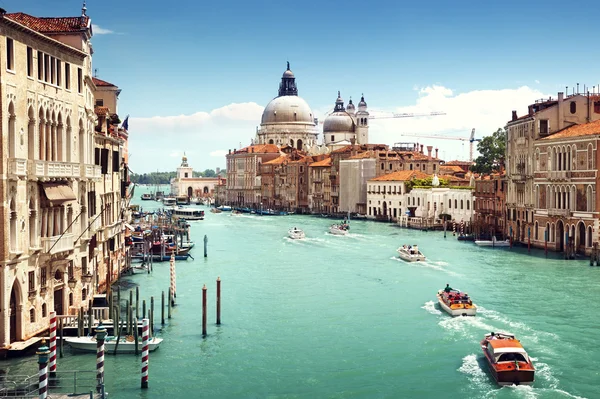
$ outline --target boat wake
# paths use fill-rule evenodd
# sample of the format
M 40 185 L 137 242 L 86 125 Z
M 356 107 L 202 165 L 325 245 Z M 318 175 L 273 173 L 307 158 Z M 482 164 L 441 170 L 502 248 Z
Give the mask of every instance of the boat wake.
M 433 301 L 427 301 L 421 308 L 426 310 L 428 313 L 436 315 L 441 315 L 442 313 L 440 310 L 435 307 L 435 302 Z
M 448 270 L 441 266 L 436 264 L 438 262 L 431 262 L 426 260 L 423 262 L 407 262 L 396 256 L 389 258 L 398 262 L 407 264 L 407 265 L 430 269 L 443 272 L 448 274 L 452 276 L 458 277 L 462 276 L 462 275 L 453 271 Z
M 458 371 L 466 375 L 473 387 L 478 389 L 485 388 L 489 388 L 494 387 L 490 381 L 489 377 L 484 370 L 482 370 L 477 359 L 477 355 L 473 354 L 469 354 L 462 359 L 462 365 L 458 369 Z
M 463 338 L 467 337 L 474 340 L 477 340 L 481 338 L 483 332 L 495 331 L 496 329 L 492 326 L 486 323 L 483 319 L 478 316 L 470 317 L 464 317 L 461 316 L 457 317 L 445 317 L 437 323 L 444 329 L 455 334 L 458 337 Z

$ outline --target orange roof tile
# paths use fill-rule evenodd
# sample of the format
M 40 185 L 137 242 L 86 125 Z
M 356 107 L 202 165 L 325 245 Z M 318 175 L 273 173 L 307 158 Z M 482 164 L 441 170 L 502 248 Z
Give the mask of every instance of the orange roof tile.
M 239 150 L 235 151 L 235 154 L 246 153 L 279 153 L 280 151 L 278 146 L 274 144 L 261 144 L 259 145 L 253 145 L 245 147 Z
M 312 163 L 308 166 L 312 167 L 330 167 L 332 163 L 331 162 L 331 158 L 329 157 L 324 159 L 323 160 Z
M 107 87 L 117 87 L 113 84 L 100 79 L 93 77 L 92 79 L 94 83 L 96 86 Z
M 371 151 L 364 151 L 366 152 L 361 152 L 355 155 L 348 158 L 349 160 L 360 159 L 365 159 L 372 158 L 374 157 L 374 153 Z
M 404 171 L 397 171 L 375 178 L 369 180 L 374 181 L 409 181 L 413 179 L 421 179 L 426 178 L 431 176 L 420 171 L 402 170 Z
M 462 178 L 451 175 L 443 175 L 441 178 L 447 181 L 452 182 L 469 182 L 469 179 Z
M 5 17 L 40 33 L 63 33 L 78 32 L 87 29 L 91 19 L 87 16 L 79 17 L 46 17 L 42 18 L 36 17 L 20 12 L 14 13 L 5 14 Z
M 571 126 L 566 128 L 552 135 L 539 139 L 540 140 L 546 140 L 559 139 L 573 137 L 592 135 L 600 134 L 600 120 L 592 122 Z
M 442 165 L 441 164 L 440 169 L 446 171 L 460 172 L 464 172 L 464 171 L 460 166 L 456 165 Z
M 262 163 L 262 165 L 280 165 L 284 163 L 288 160 L 288 156 L 287 155 L 283 155 L 276 158 L 267 162 Z
M 473 165 L 473 162 L 465 161 L 454 160 L 452 161 L 447 162 L 443 165 L 448 166 L 469 166 Z

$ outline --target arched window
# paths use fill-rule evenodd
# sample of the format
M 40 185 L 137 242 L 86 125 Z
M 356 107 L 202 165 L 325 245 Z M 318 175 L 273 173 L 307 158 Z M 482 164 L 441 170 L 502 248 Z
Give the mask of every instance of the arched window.
M 594 203 L 593 190 L 591 185 L 588 185 L 587 189 L 586 190 L 587 210 L 587 212 L 593 212 L 594 210 Z
M 296 149 L 298 150 L 302 150 L 303 144 L 302 140 L 300 139 L 298 139 L 296 143 Z
M 74 305 L 74 297 L 72 291 L 70 294 L 69 292 L 69 297 L 68 302 L 69 300 L 69 305 L 70 307 Z
M 577 152 L 576 145 L 573 145 L 571 149 L 571 170 L 576 170 L 577 168 Z
M 16 206 L 15 201 L 17 200 L 13 197 L 10 201 L 9 210 L 10 208 L 10 240 L 9 247 L 11 251 L 15 252 L 18 250 L 17 235 L 17 217 Z
M 42 318 L 48 317 L 47 316 L 47 307 L 46 303 L 43 303 L 42 306 Z
M 575 114 L 576 112 L 576 103 L 575 101 L 571 101 L 570 104 L 570 112 L 571 114 Z
M 454 201 L 454 208 L 457 209 L 458 209 L 458 202 L 456 198 Z
M 33 309 L 30 309 L 30 321 L 31 323 L 35 323 L 35 308 L 31 308 Z
M 469 210 L 470 208 L 470 202 L 468 199 L 466 202 L 466 209 Z
M 272 139 L 270 139 L 269 142 L 269 144 L 274 144 L 274 140 Z
M 593 170 L 594 166 L 593 153 L 593 147 L 591 143 L 589 144 L 588 145 L 587 154 L 588 166 L 588 170 Z
M 460 204 L 460 208 L 462 211 L 463 207 L 463 201 L 461 198 Z
M 451 206 L 451 199 L 447 200 L 449 201 L 448 203 L 448 207 L 450 210 Z
M 31 160 L 38 159 L 39 152 L 35 151 L 36 147 L 35 126 L 35 116 L 34 111 L 31 106 L 28 111 L 28 115 L 29 119 L 28 124 L 28 134 L 27 138 L 28 154 L 28 158 Z
M 587 238 L 587 247 L 592 247 L 592 228 L 591 226 L 588 227 Z
M 29 246 L 34 248 L 38 248 L 38 237 L 37 224 L 38 226 L 37 217 L 37 213 L 34 201 L 30 198 L 29 205 Z

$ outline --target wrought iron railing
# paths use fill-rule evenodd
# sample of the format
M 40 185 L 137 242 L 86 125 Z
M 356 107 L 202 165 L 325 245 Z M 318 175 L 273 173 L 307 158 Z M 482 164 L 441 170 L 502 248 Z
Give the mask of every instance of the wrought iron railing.
M 106 398 L 103 385 L 99 387 L 96 375 L 96 371 L 57 371 L 54 376 L 48 375 L 48 397 L 52 397 L 53 394 L 74 395 L 85 395 L 90 394 L 90 397 L 95 397 Z M 39 398 L 39 377 L 37 374 L 32 376 L 7 375 L 0 378 L 0 398 Z

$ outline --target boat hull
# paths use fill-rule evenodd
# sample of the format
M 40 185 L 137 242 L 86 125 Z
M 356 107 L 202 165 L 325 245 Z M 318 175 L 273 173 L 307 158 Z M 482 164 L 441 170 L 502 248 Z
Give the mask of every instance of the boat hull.
M 330 228 L 329 231 L 330 234 L 337 235 L 347 235 L 348 233 L 348 231 L 340 229 L 334 228 Z
M 455 305 L 460 307 L 453 308 L 447 305 L 443 300 L 440 294 L 437 294 L 438 302 L 443 310 L 447 313 L 453 317 L 464 316 L 476 316 L 477 307 L 473 304 L 471 308 L 467 308 L 460 305 Z
M 304 239 L 305 237 L 305 233 L 302 231 L 289 231 L 288 233 L 288 237 L 291 239 Z
M 416 262 L 425 261 L 426 259 L 426 257 L 422 255 L 411 255 L 400 253 L 399 252 L 398 257 L 405 261 L 410 262 Z
M 96 352 L 97 348 L 96 349 L 97 344 L 96 340 L 86 337 L 75 337 L 71 338 L 65 338 L 65 341 L 74 349 L 78 351 L 91 352 Z M 114 353 L 116 346 L 117 348 L 117 354 L 130 353 L 135 353 L 135 342 L 129 342 L 121 339 L 117 345 L 116 340 L 105 340 L 105 352 L 110 353 Z M 164 339 L 154 337 L 149 341 L 148 348 L 149 351 L 153 351 L 157 349 Z M 141 352 L 143 346 L 142 342 L 138 342 L 138 351 Z
M 509 240 L 503 241 L 480 240 L 475 240 L 474 243 L 479 246 L 486 247 L 508 247 L 510 246 L 510 242 Z

